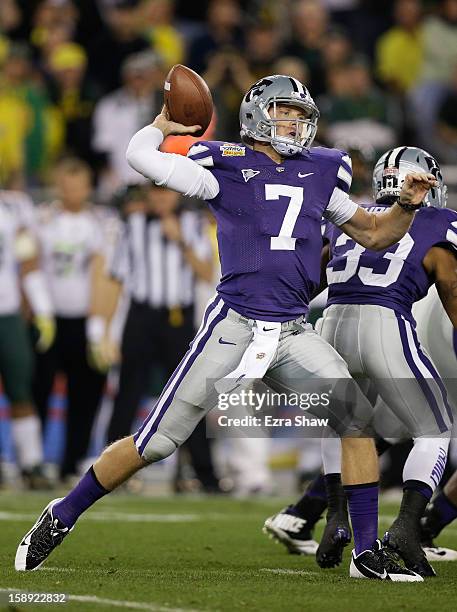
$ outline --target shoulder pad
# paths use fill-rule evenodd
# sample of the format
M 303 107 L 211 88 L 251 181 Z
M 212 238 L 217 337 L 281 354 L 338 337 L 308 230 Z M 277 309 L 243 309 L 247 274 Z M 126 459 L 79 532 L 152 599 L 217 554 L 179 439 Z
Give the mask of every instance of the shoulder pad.
M 346 193 L 349 193 L 352 181 L 352 164 L 350 156 L 344 151 L 336 149 L 321 147 L 315 147 L 310 150 L 310 153 L 319 164 L 326 164 L 329 171 L 335 172 L 335 186 L 337 187 Z
M 438 241 L 444 243 L 448 242 L 457 249 L 457 213 L 452 210 L 444 208 L 427 207 L 419 210 L 416 216 L 417 221 L 426 229 L 428 235 L 437 242 Z

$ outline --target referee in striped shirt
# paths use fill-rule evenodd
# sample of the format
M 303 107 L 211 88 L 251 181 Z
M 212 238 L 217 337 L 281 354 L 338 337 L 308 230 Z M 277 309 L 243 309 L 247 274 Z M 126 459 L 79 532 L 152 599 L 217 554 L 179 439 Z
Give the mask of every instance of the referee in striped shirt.
M 122 289 L 126 290 L 130 298 L 130 305 L 122 337 L 119 386 L 108 431 L 108 443 L 130 434 L 139 403 L 147 391 L 151 366 L 155 363 L 162 365 L 165 376 L 169 378 L 186 352 L 194 335 L 194 301 L 196 280 L 213 281 L 213 255 L 208 233 L 205 229 L 206 219 L 198 211 L 179 208 L 179 193 L 152 184 L 147 186 L 133 186 L 128 188 L 121 202 L 125 222 L 110 267 L 110 276 L 117 282 L 115 289 L 103 292 L 104 311 L 103 334 L 107 330 Z M 217 479 L 214 474 L 204 419 L 186 443 L 196 475 L 205 490 L 212 492 L 219 490 Z M 179 491 L 179 476 L 175 483 Z

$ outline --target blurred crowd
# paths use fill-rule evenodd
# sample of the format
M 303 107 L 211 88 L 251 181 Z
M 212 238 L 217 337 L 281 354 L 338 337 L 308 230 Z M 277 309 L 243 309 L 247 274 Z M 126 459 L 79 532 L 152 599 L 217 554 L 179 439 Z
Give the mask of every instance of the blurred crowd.
M 353 197 L 362 201 L 370 197 L 371 168 L 377 154 L 402 143 L 427 148 L 444 165 L 457 164 L 457 0 L 214 0 L 189 3 L 184 0 L 0 0 L 0 189 L 0 275 L 4 293 L 18 298 L 0 306 L 0 342 L 15 349 L 0 351 L 0 373 L 11 409 L 14 452 L 26 483 L 33 488 L 47 486 L 52 479 L 43 467 L 48 459 L 43 442 L 56 372 L 63 372 L 68 382 L 67 441 L 58 459 L 60 478 L 75 476 L 89 450 L 91 429 L 105 388 L 108 364 L 121 362 L 121 373 L 111 421 L 107 417 L 105 437 L 110 441 L 131 432 L 143 396 L 158 394 L 167 375 L 174 370 L 194 333 L 204 304 L 213 291 L 218 277 L 217 250 L 213 220 L 193 202 L 178 201 L 177 196 L 149 185 L 126 163 L 125 150 L 134 133 L 152 121 L 162 106 L 164 77 L 174 63 L 186 64 L 204 77 L 213 93 L 216 112 L 204 138 L 239 141 L 238 109 L 244 92 L 260 77 L 276 73 L 292 75 L 308 86 L 321 111 L 317 142 L 349 150 L 354 159 Z M 232 471 L 239 491 L 271 490 L 268 443 L 260 441 L 232 441 Z M 186 457 L 197 486 L 211 492 L 221 490 L 206 436 L 200 430 L 180 456 L 174 478 L 175 490 L 185 490 Z M 305 479 L 319 468 L 319 450 L 313 440 L 300 463 Z M 185 155 L 193 137 L 169 137 L 161 147 Z M 5 459 L 5 436 L 0 432 L 0 451 Z M 22 290 L 22 310 L 28 327 L 18 320 Z M 162 375 L 151 377 L 150 366 L 156 366 Z M 106 321 L 99 314 L 110 302 Z M 117 286 L 108 285 L 108 277 L 115 277 Z M 161 270 L 156 261 L 168 261 Z
M 368 142 L 378 151 L 405 142 L 430 149 L 445 164 L 457 163 L 457 0 L 282 0 L 216 0 L 191 3 L 175 0 L 2 0 L 0 7 L 0 170 L 3 186 L 34 187 L 47 184 L 54 162 L 65 153 L 77 156 L 89 163 L 95 174 L 99 197 L 107 199 L 118 186 L 137 181 L 138 175 L 126 165 L 124 153 L 129 137 L 140 127 L 148 123 L 160 109 L 164 76 L 174 63 L 184 63 L 203 75 L 213 92 L 217 111 L 210 136 L 223 140 L 238 139 L 238 108 L 243 93 L 259 77 L 273 73 L 289 73 L 306 83 L 322 112 L 318 140 L 328 146 L 350 138 Z

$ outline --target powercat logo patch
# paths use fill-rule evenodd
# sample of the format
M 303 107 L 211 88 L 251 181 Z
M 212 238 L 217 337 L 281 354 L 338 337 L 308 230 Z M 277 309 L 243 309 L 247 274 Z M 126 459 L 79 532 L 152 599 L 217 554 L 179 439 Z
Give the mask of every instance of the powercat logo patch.
M 245 147 L 239 145 L 231 144 L 224 144 L 220 146 L 220 150 L 222 154 L 222 156 L 245 156 Z

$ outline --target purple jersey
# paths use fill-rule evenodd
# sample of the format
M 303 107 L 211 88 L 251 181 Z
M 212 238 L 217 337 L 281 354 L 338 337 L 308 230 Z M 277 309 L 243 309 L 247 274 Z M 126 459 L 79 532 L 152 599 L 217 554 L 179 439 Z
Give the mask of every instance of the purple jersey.
M 382 251 L 367 250 L 334 227 L 327 228 L 326 235 L 330 241 L 331 259 L 327 267 L 327 278 L 329 289 L 327 305 L 336 304 L 369 304 L 383 306 L 394 310 L 409 319 L 413 319 L 411 311 L 413 303 L 423 298 L 434 280 L 428 277 L 422 264 L 424 257 L 433 246 L 441 246 L 452 249 L 457 257 L 457 213 L 451 210 L 430 207 L 419 209 L 409 231 L 405 235 L 400 242 Z M 381 213 L 389 207 L 374 205 L 367 210 Z
M 277 321 L 287 321 L 307 313 L 310 296 L 319 282 L 322 241 L 321 230 L 321 216 L 330 215 L 330 203 L 334 190 L 348 194 L 352 176 L 350 160 L 345 153 L 334 149 L 312 148 L 309 152 L 285 159 L 282 164 L 277 164 L 266 155 L 244 146 L 220 142 L 199 142 L 190 149 L 188 156 L 209 170 L 216 178 L 220 187 L 219 195 L 208 202 L 217 222 L 217 232 L 222 273 L 218 291 L 228 305 L 241 314 L 249 318 Z

